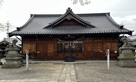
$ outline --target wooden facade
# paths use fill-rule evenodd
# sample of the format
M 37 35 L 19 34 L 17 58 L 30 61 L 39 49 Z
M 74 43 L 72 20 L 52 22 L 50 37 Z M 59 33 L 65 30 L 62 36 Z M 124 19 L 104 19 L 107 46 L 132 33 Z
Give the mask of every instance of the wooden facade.
M 106 49 L 110 49 L 110 51 L 111 55 L 110 53 L 112 59 L 116 59 L 118 56 L 118 38 L 112 37 L 113 38 L 109 37 L 96 37 L 98 38 L 93 37 L 91 38 L 82 38 L 79 40 L 67 40 L 59 41 L 58 39 L 52 38 L 48 39 L 50 38 L 23 38 L 23 46 L 22 50 L 24 54 L 25 53 L 27 49 L 28 51 L 29 49 L 31 58 L 52 60 L 63 60 L 65 56 L 74 56 L 77 60 L 94 59 L 106 59 L 105 51 Z M 69 46 L 71 50 L 69 50 L 65 48 L 65 51 L 63 52 L 59 50 L 58 51 L 58 47 L 61 42 L 62 44 L 61 48 L 62 47 L 63 47 L 67 45 L 69 45 Z M 82 48 L 81 49 L 77 51 L 73 51 L 78 48 Z M 77 45 L 76 49 L 71 47 L 74 46 Z

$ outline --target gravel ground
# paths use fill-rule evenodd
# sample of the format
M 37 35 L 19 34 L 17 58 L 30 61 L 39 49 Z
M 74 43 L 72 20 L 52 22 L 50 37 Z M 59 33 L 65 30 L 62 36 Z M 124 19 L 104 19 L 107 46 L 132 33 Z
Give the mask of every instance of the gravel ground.
M 108 71 L 107 69 L 106 62 L 102 62 L 100 61 L 98 62 L 93 62 L 81 63 L 83 62 L 78 63 L 74 63 L 74 65 L 76 76 L 77 82 L 136 82 L 136 68 L 124 68 L 117 66 L 117 62 L 114 62 L 110 63 L 110 70 Z M 34 80 L 36 79 L 43 80 L 40 82 L 48 82 L 49 80 L 52 81 L 57 81 L 60 77 L 65 64 L 68 64 L 66 63 L 54 63 L 41 62 L 37 63 L 31 64 L 29 66 L 30 70 L 28 71 L 26 71 L 25 66 L 21 67 L 22 68 L 18 68 L 6 69 L 0 68 L 0 80 L 25 80 L 30 79 Z M 29 82 L 28 80 L 27 82 Z M 34 82 L 36 82 L 35 80 Z
M 25 66 L 24 66 L 20 68 L 16 68 L 8 69 L 10 68 L 6 69 L 0 68 L 0 80 L 13 80 L 18 79 L 16 80 L 29 79 L 39 79 L 54 80 L 58 80 L 58 78 L 59 78 L 64 65 L 65 64 L 61 64 L 45 63 L 39 63 L 35 64 L 29 64 L 29 69 L 31 70 L 27 71 L 26 70 Z
M 92 63 L 80 64 L 75 64 L 76 75 L 77 81 L 78 82 L 136 82 L 136 68 L 124 68 L 117 66 L 117 62 L 111 63 L 110 64 L 110 68 L 109 72 L 107 69 L 107 65 L 106 62 L 97 63 L 95 62 L 90 62 Z

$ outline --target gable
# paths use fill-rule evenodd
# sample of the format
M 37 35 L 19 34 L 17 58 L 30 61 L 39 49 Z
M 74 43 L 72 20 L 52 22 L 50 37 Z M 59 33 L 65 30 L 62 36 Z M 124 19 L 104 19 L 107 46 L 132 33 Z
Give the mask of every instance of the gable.
M 59 26 L 64 26 L 62 25 L 67 26 L 67 25 L 70 26 L 77 26 L 90 27 L 96 27 L 92 25 L 91 26 L 90 22 L 84 20 L 77 15 L 73 13 L 71 9 L 69 7 L 66 12 L 66 13 L 56 20 L 50 23 L 49 24 L 49 25 L 44 28 L 48 27 L 53 28 Z
M 80 23 L 79 22 L 75 20 L 70 18 L 71 19 L 64 19 L 63 21 L 56 25 L 56 27 L 59 26 L 82 26 L 86 27 L 84 24 Z

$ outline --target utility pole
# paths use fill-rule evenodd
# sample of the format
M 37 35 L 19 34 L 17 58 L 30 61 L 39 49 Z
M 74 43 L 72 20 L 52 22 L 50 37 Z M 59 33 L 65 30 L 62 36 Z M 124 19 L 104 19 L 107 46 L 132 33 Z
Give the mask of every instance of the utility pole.
M 9 27 L 10 27 L 9 21 L 8 20 L 6 24 L 7 30 L 6 28 L 7 34 L 7 39 L 9 36 L 8 35 L 9 31 Z

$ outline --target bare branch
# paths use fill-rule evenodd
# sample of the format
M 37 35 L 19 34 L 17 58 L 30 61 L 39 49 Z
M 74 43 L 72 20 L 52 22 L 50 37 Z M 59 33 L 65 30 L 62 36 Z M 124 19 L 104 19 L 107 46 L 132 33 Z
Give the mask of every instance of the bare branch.
M 77 4 L 78 2 L 78 0 L 70 0 L 73 1 L 73 4 Z
M 74 2 L 72 3 L 75 4 L 80 3 L 81 6 L 87 5 L 91 3 L 91 1 L 87 0 L 70 0 Z

